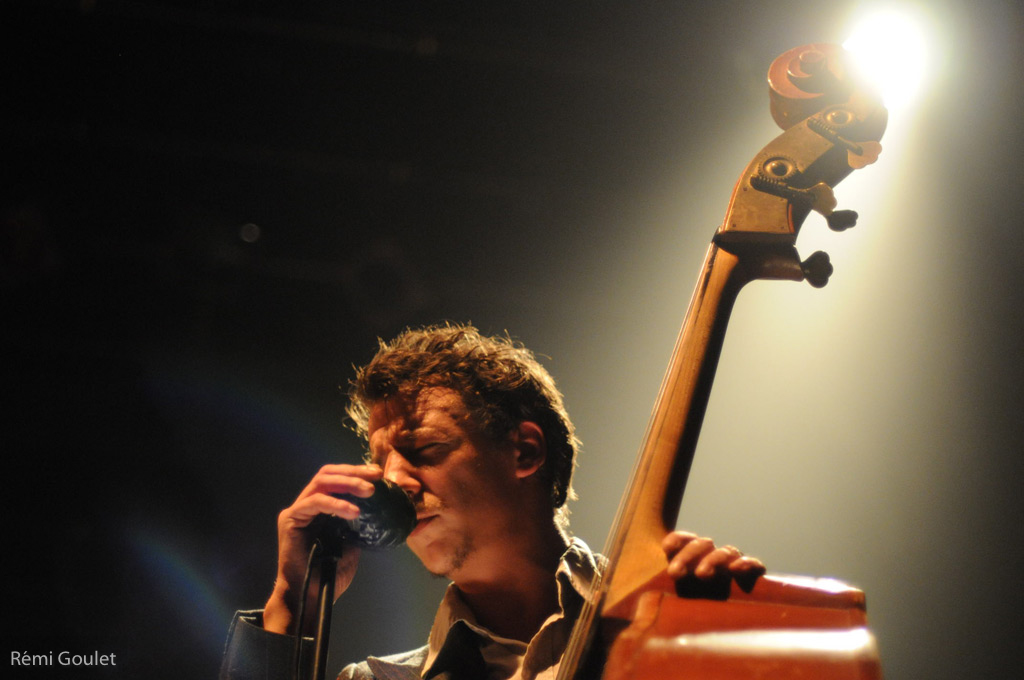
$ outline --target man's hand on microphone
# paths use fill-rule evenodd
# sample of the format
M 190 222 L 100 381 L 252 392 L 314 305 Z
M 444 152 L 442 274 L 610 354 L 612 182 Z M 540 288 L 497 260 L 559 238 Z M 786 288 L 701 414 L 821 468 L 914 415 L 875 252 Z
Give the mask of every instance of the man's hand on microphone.
M 334 515 L 345 520 L 359 517 L 359 508 L 354 504 L 333 494 L 345 494 L 365 498 L 370 497 L 374 491 L 373 482 L 381 478 L 384 472 L 378 465 L 358 465 L 336 464 L 322 467 L 289 507 L 278 515 L 278 540 L 279 546 L 278 571 L 273 592 L 265 607 L 263 620 L 265 629 L 274 633 L 293 634 L 297 632 L 297 617 L 302 595 L 301 588 L 313 540 L 308 527 L 319 514 Z M 340 596 L 348 587 L 355 573 L 359 557 L 359 548 L 352 547 L 346 550 L 338 564 L 335 597 Z M 310 616 L 314 615 L 316 589 L 312 587 L 313 595 L 307 594 L 306 612 Z

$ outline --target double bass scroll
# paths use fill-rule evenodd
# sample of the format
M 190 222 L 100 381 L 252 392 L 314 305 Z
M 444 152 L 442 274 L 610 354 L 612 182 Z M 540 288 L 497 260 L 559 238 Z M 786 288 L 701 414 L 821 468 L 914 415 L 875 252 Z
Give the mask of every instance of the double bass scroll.
M 733 304 L 742 287 L 758 278 L 806 281 L 817 288 L 825 285 L 833 268 L 823 252 L 800 260 L 795 239 L 810 212 L 819 212 L 837 232 L 854 225 L 857 213 L 839 209 L 832 188 L 853 171 L 876 160 L 888 115 L 878 99 L 854 78 L 841 47 L 816 43 L 782 53 L 769 68 L 771 114 L 784 131 L 751 159 L 737 181 L 724 219 L 711 241 L 640 451 L 604 551 L 610 560 L 594 601 L 584 605 L 559 672 L 560 679 L 602 677 L 606 680 L 685 677 L 718 678 L 878 678 L 880 671 L 873 638 L 867 630 L 863 592 L 836 582 L 766 576 L 751 584 L 733 584 L 709 599 L 688 598 L 667 575 L 661 540 L 675 525 Z

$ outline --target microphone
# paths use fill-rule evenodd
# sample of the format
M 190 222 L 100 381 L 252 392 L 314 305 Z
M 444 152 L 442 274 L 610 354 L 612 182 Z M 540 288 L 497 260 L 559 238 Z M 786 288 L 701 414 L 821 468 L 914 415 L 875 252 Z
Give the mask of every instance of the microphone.
M 387 549 L 402 544 L 416 525 L 416 511 L 412 501 L 402 488 L 390 481 L 382 479 L 374 482 L 375 491 L 368 499 L 347 494 L 336 494 L 337 497 L 351 502 L 361 509 L 359 517 L 351 520 L 325 515 L 318 516 L 319 526 L 312 527 L 314 533 L 328 551 L 340 553 L 341 545 L 352 545 L 373 550 Z

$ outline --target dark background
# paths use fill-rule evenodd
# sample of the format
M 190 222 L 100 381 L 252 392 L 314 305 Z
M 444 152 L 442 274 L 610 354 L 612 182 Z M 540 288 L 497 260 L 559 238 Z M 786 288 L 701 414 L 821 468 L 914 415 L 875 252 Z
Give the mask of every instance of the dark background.
M 409 325 L 454 319 L 515 336 L 542 354 L 563 388 L 585 445 L 573 529 L 599 549 L 637 446 L 701 259 L 741 168 L 777 132 L 768 116 L 764 73 L 777 54 L 808 42 L 842 42 L 857 3 L 629 2 L 480 3 L 85 0 L 74 2 L 4 2 L 0 19 L 0 203 L 5 475 L 3 651 L 115 654 L 118 666 L 93 671 L 98 677 L 209 677 L 215 674 L 232 610 L 262 605 L 274 578 L 274 519 L 321 463 L 358 458 L 360 443 L 343 427 L 341 387 L 384 337 Z M 838 271 L 827 289 L 768 283 L 744 294 L 737 308 L 680 523 L 763 557 L 773 570 L 842 578 L 863 587 L 888 678 L 1008 677 L 1020 668 L 1021 422 L 1021 78 L 1024 14 L 1016 3 L 943 1 L 919 6 L 932 34 L 932 70 L 912 113 L 894 115 L 881 161 L 839 187 L 840 205 L 861 211 L 859 228 L 826 241 Z M 335 664 L 421 645 L 444 584 L 432 580 L 405 551 L 372 557 L 336 614 L 361 621 L 336 630 Z M 55 670 L 19 668 L 16 676 L 54 676 Z

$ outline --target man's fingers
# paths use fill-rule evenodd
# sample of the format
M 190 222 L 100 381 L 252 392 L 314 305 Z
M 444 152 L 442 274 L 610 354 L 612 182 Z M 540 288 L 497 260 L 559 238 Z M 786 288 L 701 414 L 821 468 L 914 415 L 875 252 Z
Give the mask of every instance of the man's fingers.
M 733 546 L 724 546 L 719 548 L 714 549 L 703 555 L 698 565 L 694 571 L 695 575 L 701 578 L 710 578 L 720 571 L 726 571 L 731 563 L 743 557 L 742 553 L 738 549 Z
M 358 465 L 335 464 L 323 466 L 299 495 L 297 501 L 316 494 L 347 494 L 365 498 L 371 496 L 374 491 L 373 482 L 381 478 L 383 472 L 379 466 L 373 465 Z
M 674 531 L 667 534 L 662 542 L 662 549 L 670 558 L 692 540 L 698 538 L 697 534 L 681 531 Z
M 309 525 L 319 514 L 333 515 L 345 519 L 356 519 L 359 515 L 359 508 L 352 502 L 325 493 L 317 493 L 297 500 L 293 505 L 281 512 L 279 520 L 284 530 L 291 528 L 303 528 Z
M 746 556 L 741 556 L 728 564 L 728 568 L 731 573 L 735 575 L 745 574 L 755 574 L 762 575 L 767 571 L 765 565 L 759 559 Z
M 681 540 L 682 546 L 670 559 L 667 570 L 672 577 L 680 578 L 694 572 L 701 563 L 703 558 L 714 550 L 714 544 L 712 539 L 705 537 L 685 537 Z
M 716 573 L 747 574 L 763 574 L 766 570 L 764 564 L 758 559 L 745 556 L 737 547 L 729 545 L 716 548 L 712 539 L 679 532 L 674 532 L 666 537 L 662 545 L 669 559 L 667 571 L 672 577 L 679 578 L 691 574 L 699 578 L 712 578 Z

